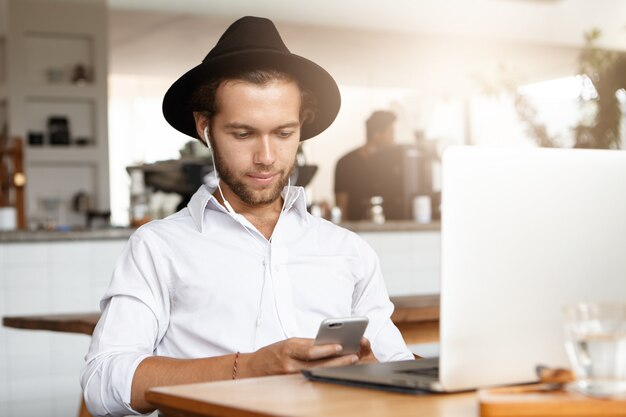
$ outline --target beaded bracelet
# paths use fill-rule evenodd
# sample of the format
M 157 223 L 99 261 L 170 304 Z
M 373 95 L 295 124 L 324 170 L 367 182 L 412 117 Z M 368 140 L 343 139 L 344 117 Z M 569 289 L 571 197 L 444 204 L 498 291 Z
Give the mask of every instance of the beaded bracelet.
M 237 372 L 238 360 L 240 352 L 238 350 L 235 355 L 232 372 L 232 380 L 235 380 L 237 375 Z

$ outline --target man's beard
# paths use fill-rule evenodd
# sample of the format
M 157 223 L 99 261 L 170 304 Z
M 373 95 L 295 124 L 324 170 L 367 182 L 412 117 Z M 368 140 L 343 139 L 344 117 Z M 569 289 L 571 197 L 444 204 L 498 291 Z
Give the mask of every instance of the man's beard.
M 266 205 L 275 202 L 280 196 L 283 189 L 287 184 L 290 176 L 295 168 L 295 159 L 288 171 L 287 176 L 284 169 L 277 173 L 280 177 L 273 187 L 259 191 L 253 191 L 228 168 L 227 164 L 221 157 L 218 151 L 213 146 L 213 155 L 215 164 L 220 180 L 224 182 L 242 201 L 250 206 L 255 206 Z M 271 168 L 265 166 L 261 166 L 255 173 L 262 173 L 271 172 Z

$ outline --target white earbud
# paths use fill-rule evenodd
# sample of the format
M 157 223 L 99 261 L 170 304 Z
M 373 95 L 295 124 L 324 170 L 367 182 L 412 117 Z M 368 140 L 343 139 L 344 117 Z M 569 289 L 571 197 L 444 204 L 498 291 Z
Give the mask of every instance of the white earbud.
M 210 151 L 211 150 L 211 146 L 208 135 L 208 127 L 207 125 L 204 129 L 204 136 L 205 142 Z
M 236 216 L 237 214 L 230 204 L 225 198 L 223 194 L 220 186 L 218 181 L 217 189 L 218 188 L 226 209 L 231 215 Z M 208 134 L 208 126 L 206 126 L 203 131 L 204 135 L 205 141 L 210 151 L 211 150 L 212 150 L 209 139 Z M 212 158 L 213 167 L 213 171 L 217 181 L 218 177 L 214 158 Z

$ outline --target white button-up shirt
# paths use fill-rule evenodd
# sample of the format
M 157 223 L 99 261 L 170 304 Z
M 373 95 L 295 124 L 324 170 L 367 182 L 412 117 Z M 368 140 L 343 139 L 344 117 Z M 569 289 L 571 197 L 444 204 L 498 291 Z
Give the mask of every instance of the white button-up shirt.
M 230 214 L 220 205 L 206 186 L 202 186 L 192 198 L 187 208 L 162 220 L 154 221 L 138 229 L 131 237 L 118 261 L 109 287 L 101 302 L 102 316 L 95 330 L 81 379 L 86 402 L 93 415 L 116 415 L 135 414 L 130 405 L 132 379 L 137 366 L 146 357 L 156 355 L 180 358 L 199 358 L 254 351 L 267 345 L 292 337 L 314 338 L 322 320 L 329 317 L 368 316 L 369 322 L 365 335 L 371 342 L 374 355 L 381 361 L 414 359 L 390 318 L 393 306 L 388 297 L 376 254 L 358 235 L 307 213 L 303 188 L 287 186 L 283 191 L 286 202 L 269 242 L 243 216 Z

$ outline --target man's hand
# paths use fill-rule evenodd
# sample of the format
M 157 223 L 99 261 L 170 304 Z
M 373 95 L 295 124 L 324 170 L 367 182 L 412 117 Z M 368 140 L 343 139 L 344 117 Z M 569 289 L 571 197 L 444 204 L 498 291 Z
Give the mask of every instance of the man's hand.
M 371 349 L 371 345 L 368 339 L 362 337 L 360 343 L 360 350 L 358 354 L 359 358 L 359 363 L 373 363 L 378 362 L 373 353 Z
M 314 339 L 296 338 L 291 338 L 265 347 L 253 353 L 240 355 L 238 377 L 244 377 L 296 373 L 304 369 L 323 366 L 328 367 L 349 365 L 359 362 L 360 358 L 373 358 L 368 340 L 364 338 L 361 343 L 361 351 L 357 354 L 345 355 L 341 356 L 341 346 L 337 344 L 313 345 Z
M 237 378 L 292 373 L 296 373 L 301 370 L 321 366 L 329 367 L 376 361 L 368 340 L 362 337 L 360 350 L 357 354 L 341 355 L 341 346 L 337 344 L 313 345 L 314 339 L 292 338 L 265 347 L 253 353 L 239 355 Z M 155 408 L 144 400 L 144 392 L 151 387 L 231 379 L 234 362 L 233 354 L 216 357 L 189 359 L 178 359 L 156 356 L 146 358 L 139 365 L 133 377 L 131 399 L 131 405 L 136 411 L 147 412 L 151 411 Z

